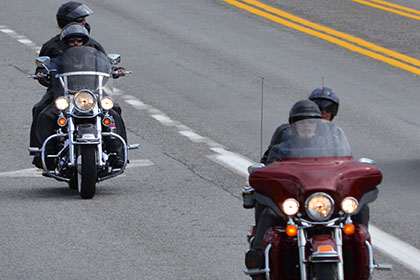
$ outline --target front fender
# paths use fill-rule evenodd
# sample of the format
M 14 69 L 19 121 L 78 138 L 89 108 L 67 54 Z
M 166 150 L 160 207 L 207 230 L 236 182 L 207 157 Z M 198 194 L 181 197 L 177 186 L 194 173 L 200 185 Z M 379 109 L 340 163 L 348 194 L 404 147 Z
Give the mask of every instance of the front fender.
M 340 262 L 340 259 L 338 250 L 337 245 L 333 237 L 329 235 L 323 234 L 315 235 L 310 239 L 310 244 L 312 248 L 312 253 L 309 257 L 309 261 L 314 263 L 321 262 Z

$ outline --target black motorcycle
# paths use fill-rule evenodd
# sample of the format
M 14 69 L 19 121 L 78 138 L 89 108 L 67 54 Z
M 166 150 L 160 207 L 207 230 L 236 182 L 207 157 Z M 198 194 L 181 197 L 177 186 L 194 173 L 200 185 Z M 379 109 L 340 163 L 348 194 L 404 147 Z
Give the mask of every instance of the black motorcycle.
M 44 67 L 47 74 L 30 76 L 35 79 L 44 78 L 50 79 L 56 97 L 55 105 L 58 110 L 57 125 L 56 133 L 48 137 L 40 148 L 29 147 L 31 154 L 40 155 L 45 176 L 54 178 L 59 181 L 66 181 L 71 189 L 77 189 L 83 199 L 91 199 L 96 193 L 96 183 L 114 177 L 123 173 L 128 161 L 128 150 L 138 148 L 138 144 L 128 145 L 122 136 L 115 132 L 115 122 L 110 112 L 115 103 L 111 97 L 113 90 L 112 79 L 132 72 L 128 71 L 116 71 L 116 66 L 121 60 L 119 55 L 106 55 L 90 47 L 74 47 L 69 49 L 56 59 L 51 59 L 47 57 L 40 57 L 35 61 L 39 67 Z M 120 148 L 123 164 L 115 168 L 112 163 L 116 156 L 115 145 Z

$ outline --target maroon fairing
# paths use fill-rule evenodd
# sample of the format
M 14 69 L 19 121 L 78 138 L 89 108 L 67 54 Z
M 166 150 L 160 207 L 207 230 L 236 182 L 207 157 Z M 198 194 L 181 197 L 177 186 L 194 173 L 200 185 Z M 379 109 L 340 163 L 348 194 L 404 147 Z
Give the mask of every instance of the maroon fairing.
M 382 180 L 382 172 L 374 165 L 359 162 L 350 157 L 327 157 L 325 158 L 312 158 L 286 159 L 275 162 L 263 168 L 255 170 L 249 177 L 250 185 L 258 192 L 269 196 L 280 206 L 283 201 L 288 198 L 296 198 L 303 207 L 306 198 L 311 194 L 318 191 L 325 192 L 332 196 L 336 202 L 336 206 L 344 197 L 351 196 L 359 200 L 363 194 L 379 185 Z

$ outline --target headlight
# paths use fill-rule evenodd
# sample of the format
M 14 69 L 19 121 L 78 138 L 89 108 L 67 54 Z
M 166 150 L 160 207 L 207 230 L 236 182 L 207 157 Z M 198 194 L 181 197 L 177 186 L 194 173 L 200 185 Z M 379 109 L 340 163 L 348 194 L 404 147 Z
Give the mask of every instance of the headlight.
M 295 199 L 289 198 L 284 201 L 282 205 L 282 209 L 285 214 L 289 216 L 292 216 L 296 214 L 299 210 L 299 203 Z
M 112 98 L 108 97 L 104 97 L 100 102 L 101 106 L 104 110 L 109 110 L 113 108 L 114 104 L 114 102 Z
M 55 104 L 57 108 L 58 109 L 62 111 L 62 110 L 66 110 L 69 106 L 69 104 L 68 100 L 64 97 L 59 97 L 55 100 Z
M 88 112 L 93 109 L 96 103 L 96 99 L 93 93 L 92 93 L 88 91 L 79 91 L 74 97 L 74 103 L 77 109 L 82 112 Z
M 308 214 L 310 218 L 316 221 L 322 221 L 326 220 L 332 215 L 334 207 L 334 203 L 331 197 L 328 195 L 324 193 L 315 193 L 309 197 L 306 202 L 306 209 Z
M 341 207 L 343 211 L 347 214 L 352 214 L 357 210 L 358 206 L 358 202 L 355 198 L 351 197 L 348 197 L 344 198 L 341 204 Z

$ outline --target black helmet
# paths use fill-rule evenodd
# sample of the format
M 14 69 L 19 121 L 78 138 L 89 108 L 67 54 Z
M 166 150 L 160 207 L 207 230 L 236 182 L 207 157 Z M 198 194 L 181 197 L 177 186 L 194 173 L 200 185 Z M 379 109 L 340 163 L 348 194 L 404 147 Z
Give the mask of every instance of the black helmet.
M 289 116 L 289 123 L 291 124 L 295 122 L 303 119 L 312 118 L 321 118 L 321 113 L 319 108 L 315 102 L 305 99 L 294 104 L 290 111 Z
M 87 5 L 76 2 L 74 2 L 70 1 L 63 4 L 58 9 L 56 17 L 58 26 L 61 28 L 72 22 L 76 22 L 82 18 L 86 17 L 93 13 L 93 12 Z
M 63 28 L 60 34 L 60 40 L 66 43 L 67 43 L 70 38 L 74 38 L 77 37 L 82 39 L 84 44 L 85 43 L 89 40 L 89 33 L 87 29 L 82 25 L 78 23 L 72 22 L 74 23 L 70 23 Z
M 334 91 L 333 89 L 325 87 L 321 87 L 313 90 L 309 96 L 309 99 L 315 102 L 319 107 L 321 111 L 325 111 L 331 113 L 332 117 L 331 116 L 331 120 L 335 117 L 338 111 L 339 105 L 339 100 L 338 96 Z

